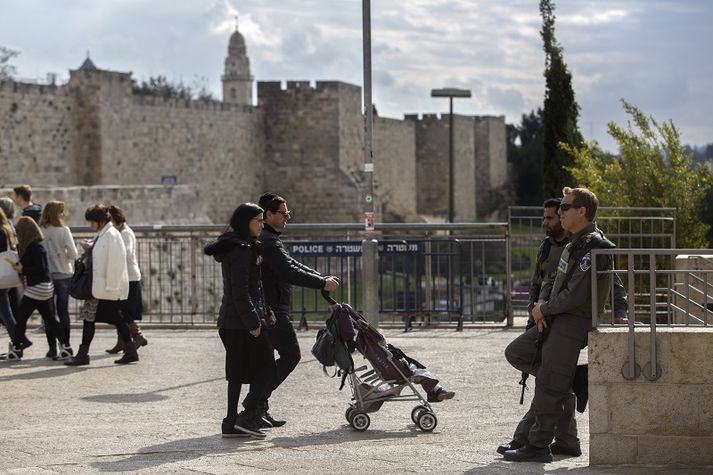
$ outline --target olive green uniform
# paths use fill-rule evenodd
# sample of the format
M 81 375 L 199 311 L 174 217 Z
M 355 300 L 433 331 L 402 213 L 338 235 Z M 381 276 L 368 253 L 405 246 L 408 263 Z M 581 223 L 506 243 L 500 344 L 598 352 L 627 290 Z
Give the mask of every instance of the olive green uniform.
M 537 447 L 544 447 L 550 444 L 555 434 L 555 428 L 559 422 L 562 434 L 572 429 L 561 421 L 563 406 L 571 396 L 571 389 L 580 350 L 586 346 L 588 332 L 591 326 L 591 253 L 587 252 L 582 255 L 582 251 L 594 247 L 609 247 L 614 246 L 604 239 L 593 223 L 573 236 L 563 251 L 554 280 L 542 286 L 539 298 L 547 301 L 540 307 L 548 323 L 548 335 L 543 344 L 541 362 L 535 362 L 538 332 L 536 327 L 531 328 L 513 341 L 506 350 L 506 357 L 515 368 L 536 376 L 535 393 L 533 404 L 535 419 L 527 438 L 527 444 Z M 608 288 L 610 277 L 602 274 L 599 278 L 599 305 L 600 311 L 609 295 Z M 598 270 L 610 269 L 610 257 L 600 256 L 597 262 Z M 616 302 L 616 307 L 622 307 L 621 302 Z

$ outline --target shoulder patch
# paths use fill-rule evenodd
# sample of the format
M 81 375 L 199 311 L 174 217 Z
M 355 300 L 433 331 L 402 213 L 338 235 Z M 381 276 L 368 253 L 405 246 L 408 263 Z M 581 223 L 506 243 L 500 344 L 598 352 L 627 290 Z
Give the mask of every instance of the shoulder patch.
M 591 267 L 591 253 L 589 252 L 585 254 L 580 262 L 579 266 L 580 270 L 584 272 L 588 271 Z

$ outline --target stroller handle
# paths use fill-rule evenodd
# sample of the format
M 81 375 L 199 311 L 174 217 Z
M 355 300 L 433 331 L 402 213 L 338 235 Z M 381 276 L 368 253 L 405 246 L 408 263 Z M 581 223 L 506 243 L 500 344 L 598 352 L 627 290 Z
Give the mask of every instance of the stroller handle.
M 324 290 L 321 290 L 321 294 L 324 299 L 329 303 L 332 305 L 336 305 L 337 303 L 330 295 L 330 293 Z

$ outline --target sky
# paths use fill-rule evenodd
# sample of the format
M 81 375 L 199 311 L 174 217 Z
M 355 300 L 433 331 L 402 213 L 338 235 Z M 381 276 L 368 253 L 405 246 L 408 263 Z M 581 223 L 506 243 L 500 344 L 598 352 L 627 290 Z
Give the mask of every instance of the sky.
M 245 38 L 255 80 L 339 80 L 362 86 L 362 0 L 0 0 L 0 44 L 21 52 L 12 62 L 20 79 L 43 79 L 54 72 L 62 83 L 84 60 L 88 51 L 98 68 L 131 72 L 137 81 L 159 75 L 191 85 L 204 85 L 218 97 L 228 39 L 237 21 Z M 521 115 L 542 106 L 544 95 L 544 68 L 538 0 L 371 0 L 372 34 L 373 98 L 380 116 L 400 118 L 409 113 L 447 112 L 447 100 L 429 97 L 432 88 L 453 87 L 472 89 L 473 98 L 456 100 L 455 113 L 478 115 L 505 115 L 507 123 L 519 123 Z M 584 136 L 615 152 L 615 145 L 605 130 L 610 121 L 625 126 L 627 119 L 619 100 L 626 99 L 660 122 L 671 119 L 681 132 L 683 144 L 701 145 L 713 142 L 713 0 L 568 0 L 556 2 L 556 36 L 573 77 L 576 98 L 581 108 L 579 126 Z

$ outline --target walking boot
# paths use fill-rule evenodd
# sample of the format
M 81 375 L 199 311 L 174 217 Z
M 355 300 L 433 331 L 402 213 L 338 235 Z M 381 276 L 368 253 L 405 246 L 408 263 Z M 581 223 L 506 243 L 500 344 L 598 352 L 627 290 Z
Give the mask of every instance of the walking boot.
M 68 366 L 75 366 L 90 365 L 90 358 L 88 354 L 89 346 L 87 345 L 80 345 L 79 349 L 76 355 L 63 363 Z
M 115 345 L 110 349 L 106 349 L 105 352 L 111 354 L 118 354 L 119 352 L 123 352 L 125 349 L 125 344 L 118 333 L 117 331 L 117 341 Z
M 505 460 L 518 462 L 523 461 L 543 462 L 548 463 L 554 461 L 549 446 L 543 447 L 541 448 L 527 445 L 518 449 L 505 451 L 503 455 Z
M 138 350 L 138 347 L 146 346 L 148 343 L 146 339 L 143 335 L 141 330 L 138 324 L 134 320 L 128 324 L 129 328 L 132 338 L 136 345 Z
M 128 364 L 134 362 L 138 362 L 139 358 L 138 354 L 136 350 L 136 346 L 134 342 L 130 341 L 125 343 L 124 355 L 118 360 L 113 361 L 116 364 Z

